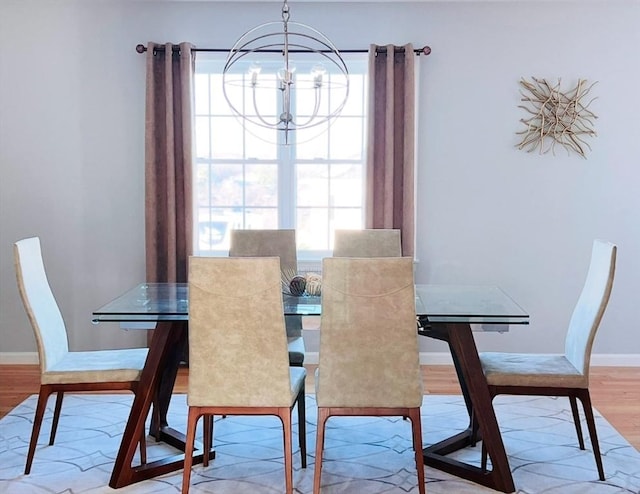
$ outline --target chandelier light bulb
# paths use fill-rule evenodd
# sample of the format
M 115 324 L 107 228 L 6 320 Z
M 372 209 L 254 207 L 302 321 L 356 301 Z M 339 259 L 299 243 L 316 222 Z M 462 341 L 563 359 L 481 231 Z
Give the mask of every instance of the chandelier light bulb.
M 323 79 L 327 72 L 323 65 L 319 64 L 313 66 L 311 70 L 311 74 L 313 81 L 314 88 L 318 88 L 322 87 Z
M 258 84 L 258 78 L 261 71 L 261 66 L 257 63 L 253 63 L 249 68 L 248 72 L 251 80 L 251 85 L 255 88 Z

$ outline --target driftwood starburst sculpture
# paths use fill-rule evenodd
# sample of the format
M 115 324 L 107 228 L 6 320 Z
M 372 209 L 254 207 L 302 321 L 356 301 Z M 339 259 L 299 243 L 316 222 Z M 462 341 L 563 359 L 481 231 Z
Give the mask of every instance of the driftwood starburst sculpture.
M 561 79 L 554 85 L 543 79 L 532 78 L 532 82 L 521 78 L 520 83 L 521 100 L 525 103 L 518 106 L 528 112 L 528 117 L 519 120 L 527 127 L 516 134 L 523 136 L 517 147 L 528 152 L 539 150 L 541 155 L 550 151 L 555 155 L 555 147 L 558 143 L 563 146 L 569 154 L 572 150 L 584 158 L 586 150 L 591 148 L 585 139 L 596 135 L 594 128 L 594 120 L 598 117 L 588 108 L 596 97 L 586 101 L 591 90 L 597 82 L 587 85 L 587 80 L 579 79 L 575 87 L 566 91 L 561 91 Z

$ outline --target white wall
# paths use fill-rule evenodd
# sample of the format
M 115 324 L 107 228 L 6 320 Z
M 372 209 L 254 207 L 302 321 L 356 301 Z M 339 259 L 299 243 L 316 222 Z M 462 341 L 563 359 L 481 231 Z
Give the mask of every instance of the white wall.
M 585 275 L 593 238 L 607 238 L 619 245 L 618 269 L 612 298 L 593 351 L 604 354 L 640 354 L 640 337 L 636 321 L 640 289 L 640 192 L 640 90 L 640 1 L 551 2 L 302 3 L 290 2 L 292 19 L 321 29 L 341 48 L 366 48 L 370 43 L 429 44 L 434 53 L 421 59 L 419 117 L 418 282 L 500 284 L 532 314 L 530 327 L 514 327 L 507 335 L 477 335 L 480 349 L 561 352 L 566 324 Z M 11 244 L 21 237 L 40 235 L 49 277 L 70 330 L 72 349 L 144 345 L 144 334 L 121 332 L 115 324 L 90 325 L 90 311 L 144 278 L 143 157 L 144 97 L 144 57 L 134 51 L 136 43 L 193 41 L 199 47 L 229 47 L 241 33 L 261 22 L 280 19 L 278 3 L 157 2 L 122 0 L 2 0 L 0 14 L 0 352 L 35 352 L 35 342 L 16 291 Z M 600 82 L 594 87 L 597 137 L 586 160 L 559 150 L 556 156 L 523 153 L 515 148 L 520 117 L 518 79 L 533 76 L 575 83 L 578 77 Z M 444 351 L 442 344 L 424 339 L 423 351 Z

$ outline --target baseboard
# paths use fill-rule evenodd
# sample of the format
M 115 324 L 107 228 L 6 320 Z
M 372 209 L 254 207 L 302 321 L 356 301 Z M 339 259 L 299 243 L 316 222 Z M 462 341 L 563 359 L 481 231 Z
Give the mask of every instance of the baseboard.
M 594 366 L 629 367 L 640 367 L 640 354 L 593 354 L 591 358 L 591 365 Z
M 34 364 L 38 364 L 39 360 L 37 352 L 0 352 L 0 365 L 17 365 Z
M 633 367 L 640 367 L 640 354 L 593 354 L 591 360 L 591 365 L 594 366 Z M 420 365 L 453 365 L 452 359 L 450 354 L 446 352 L 420 352 Z M 318 352 L 307 352 L 305 355 L 305 363 L 314 365 L 318 363 Z
M 628 367 L 640 367 L 640 354 L 593 354 L 591 360 L 591 366 L 597 366 Z M 0 352 L 0 365 L 11 365 L 34 364 L 38 364 L 38 356 L 36 352 Z M 445 352 L 420 352 L 420 361 L 421 365 L 452 365 L 452 360 L 450 354 Z M 307 352 L 305 356 L 305 362 L 309 364 L 318 364 L 318 352 Z

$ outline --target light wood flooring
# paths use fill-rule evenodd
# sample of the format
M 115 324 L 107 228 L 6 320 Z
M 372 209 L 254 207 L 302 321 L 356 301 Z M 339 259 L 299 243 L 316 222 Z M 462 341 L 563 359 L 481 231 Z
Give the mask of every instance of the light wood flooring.
M 594 407 L 636 448 L 640 450 L 640 367 L 592 367 L 590 378 L 590 390 Z M 38 392 L 39 384 L 39 369 L 37 365 L 0 365 L 0 417 L 5 415 L 12 409 L 30 395 Z M 460 394 L 460 390 L 456 376 L 452 366 L 423 366 L 424 389 L 426 394 L 443 394 L 447 395 Z M 187 389 L 188 369 L 180 369 L 175 391 L 179 393 L 185 393 Z M 309 375 L 306 386 L 308 392 L 314 392 L 313 378 L 315 366 L 307 365 Z

